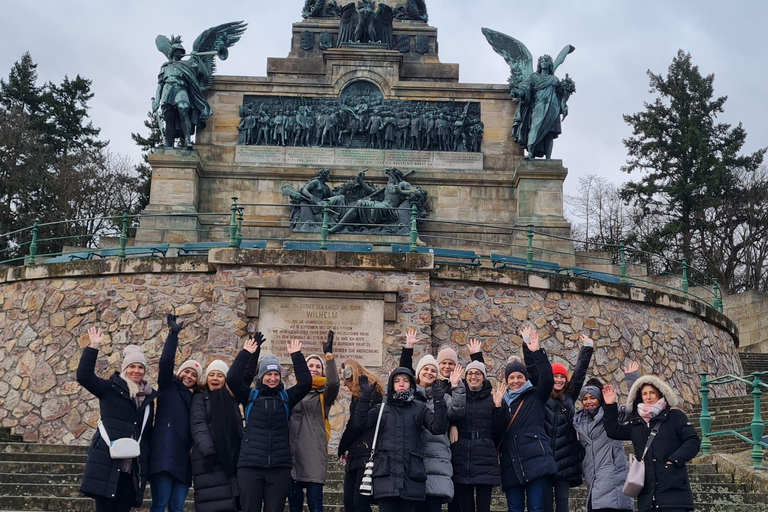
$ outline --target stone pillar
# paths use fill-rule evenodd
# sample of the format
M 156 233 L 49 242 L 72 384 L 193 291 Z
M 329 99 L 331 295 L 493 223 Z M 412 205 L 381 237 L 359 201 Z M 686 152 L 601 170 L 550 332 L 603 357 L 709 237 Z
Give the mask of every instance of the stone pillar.
M 148 161 L 152 168 L 150 202 L 143 211 L 136 237 L 136 245 L 156 243 L 179 243 L 200 241 L 200 223 L 198 217 L 199 182 L 203 171 L 203 162 L 195 148 L 191 150 L 168 148 L 157 148 L 148 156 Z
M 566 238 L 570 237 L 570 224 L 565 218 L 563 212 L 563 183 L 568 173 L 561 160 L 529 160 L 521 159 L 518 163 L 513 181 L 517 196 L 517 211 L 515 227 L 523 230 L 532 225 L 535 232 Z M 534 258 L 549 261 L 556 261 L 562 266 L 574 265 L 574 251 L 573 244 L 566 240 L 533 236 Z M 527 246 L 527 235 L 523 232 L 516 232 L 512 242 L 517 246 Z

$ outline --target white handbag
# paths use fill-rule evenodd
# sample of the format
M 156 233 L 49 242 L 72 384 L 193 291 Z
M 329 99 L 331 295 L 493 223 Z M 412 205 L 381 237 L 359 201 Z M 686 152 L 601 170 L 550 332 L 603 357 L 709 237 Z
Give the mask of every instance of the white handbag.
M 645 457 L 658 432 L 660 426 L 663 420 L 654 427 L 646 443 L 642 456 L 639 460 L 631 453 L 629 457 L 629 470 L 624 484 L 622 490 L 623 494 L 633 498 L 637 498 L 643 489 L 645 481 Z
M 374 464 L 374 455 L 380 423 L 385 404 L 382 401 L 379 413 L 375 430 L 374 437 L 371 449 L 371 453 L 368 461 L 365 466 L 364 472 L 359 489 L 359 493 L 363 496 L 367 496 L 368 497 L 373 495 L 373 483 L 372 479 Z
M 140 446 L 141 438 L 149 416 L 149 405 L 145 409 L 144 419 L 138 440 L 131 438 L 121 438 L 114 441 L 111 441 L 101 420 L 99 418 L 98 428 L 102 438 L 109 446 L 109 451 L 111 459 L 131 459 L 140 456 Z

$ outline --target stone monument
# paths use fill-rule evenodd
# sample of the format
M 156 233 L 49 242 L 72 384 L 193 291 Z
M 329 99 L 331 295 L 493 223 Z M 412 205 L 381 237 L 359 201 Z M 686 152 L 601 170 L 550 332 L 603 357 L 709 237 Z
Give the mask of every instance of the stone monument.
M 320 205 L 316 204 L 300 218 L 295 207 L 308 199 L 297 194 L 318 179 L 320 169 L 328 169 L 327 186 L 338 191 L 356 185 L 358 173 L 366 168 L 365 185 L 380 188 L 388 182 L 387 169 L 399 169 L 413 192 L 418 192 L 420 218 L 419 239 L 428 245 L 470 249 L 486 254 L 499 248 L 492 241 L 518 244 L 517 233 L 483 243 L 463 243 L 457 235 L 455 220 L 520 228 L 520 234 L 530 225 L 540 232 L 567 237 L 571 229 L 563 214 L 563 182 L 568 172 L 560 160 L 524 159 L 524 146 L 511 135 L 525 94 L 511 95 L 508 84 L 467 84 L 459 82 L 459 65 L 443 63 L 439 57 L 438 29 L 429 25 L 425 1 L 385 1 L 337 2 L 307 0 L 301 13 L 304 20 L 293 24 L 291 46 L 286 58 L 268 58 L 266 76 L 216 76 L 204 96 L 212 111 L 204 128 L 199 126 L 192 150 L 158 149 L 148 158 L 153 168 L 152 194 L 147 213 L 174 212 L 191 215 L 173 218 L 185 231 L 154 231 L 147 228 L 174 228 L 160 217 L 147 218 L 139 231 L 137 243 L 224 240 L 226 235 L 213 215 L 198 215 L 227 211 L 234 195 L 242 203 L 264 205 L 244 209 L 243 236 L 250 238 L 289 239 L 297 232 L 318 232 Z M 403 242 L 407 218 L 390 221 L 404 227 L 380 234 L 380 242 Z M 561 251 L 560 264 L 572 264 L 573 248 L 567 242 L 550 242 L 547 248 Z M 332 229 L 330 241 L 356 239 L 349 229 Z M 356 200 L 381 201 L 380 197 L 343 193 L 345 206 Z M 348 215 L 362 220 L 364 207 Z

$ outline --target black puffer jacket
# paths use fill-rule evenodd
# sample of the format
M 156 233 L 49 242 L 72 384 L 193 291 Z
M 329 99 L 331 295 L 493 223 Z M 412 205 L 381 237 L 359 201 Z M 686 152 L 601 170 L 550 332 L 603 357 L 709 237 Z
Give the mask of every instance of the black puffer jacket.
M 575 411 L 575 402 L 579 397 L 580 392 L 585 380 L 590 361 L 594 350 L 593 347 L 583 346 L 579 352 L 577 362 L 570 380 L 573 390 L 569 393 L 564 393 L 557 399 L 550 396 L 546 404 L 545 415 L 545 431 L 549 439 L 557 467 L 557 478 L 568 481 L 572 487 L 582 484 L 582 472 L 583 450 L 572 423 Z M 538 378 L 536 369 L 531 358 L 531 351 L 525 345 L 523 349 L 526 367 L 533 385 L 537 384 Z
M 458 440 L 451 445 L 454 482 L 467 485 L 489 485 L 496 486 L 500 484 L 500 473 L 496 448 L 498 440 L 493 438 L 493 419 L 496 409 L 493 401 L 491 384 L 486 380 L 478 391 L 471 391 L 466 383 L 466 411 L 463 418 L 452 423 L 458 430 Z
M 223 418 L 217 416 L 212 413 L 211 398 L 212 391 L 205 389 L 193 397 L 190 413 L 190 423 L 193 442 L 191 453 L 191 467 L 194 484 L 194 499 L 196 512 L 233 512 L 239 510 L 239 491 L 235 473 L 228 475 L 217 460 L 213 472 L 206 472 L 204 466 L 204 457 L 217 454 L 212 433 L 223 424 Z M 242 439 L 242 417 L 239 405 L 235 398 L 231 397 L 226 389 L 212 392 L 221 394 L 222 398 L 230 403 L 231 421 L 239 425 L 238 442 Z M 244 385 L 250 386 L 256 371 L 260 351 L 258 350 L 250 358 L 243 380 Z
M 191 428 L 194 442 L 192 447 L 191 456 L 192 473 L 194 481 L 194 499 L 196 512 L 231 512 L 239 509 L 237 500 L 239 493 L 235 474 L 227 475 L 217 462 L 213 472 L 206 472 L 204 468 L 204 457 L 216 454 L 213 438 L 211 434 L 212 429 L 217 428 L 217 418 L 211 414 L 210 396 L 211 392 L 206 389 L 194 396 L 190 413 Z M 242 418 L 237 401 L 231 397 L 232 413 L 238 421 L 242 422 Z M 226 389 L 218 392 L 227 393 Z
M 260 383 L 256 383 L 259 393 L 251 408 L 243 436 L 238 463 L 238 467 L 279 468 L 291 468 L 290 441 L 288 422 L 285 405 L 279 394 L 285 388 L 281 381 L 276 388 L 270 388 Z M 288 397 L 288 412 L 310 392 L 312 379 L 303 355 L 298 352 L 291 355 L 297 384 L 286 390 Z M 243 349 L 235 359 L 227 375 L 227 381 L 238 402 L 247 408 L 249 401 L 250 389 L 243 381 L 244 373 L 251 354 Z
M 393 380 L 396 375 L 403 374 L 407 375 L 411 382 L 411 389 L 417 389 L 411 370 L 400 367 L 391 373 L 388 384 L 388 396 L 386 404 L 373 407 L 367 410 L 359 405 L 355 412 L 355 427 L 361 429 L 375 428 L 380 408 L 384 407 L 374 455 L 373 483 L 374 499 L 389 498 L 397 498 L 415 501 L 424 501 L 426 496 L 426 481 L 427 477 L 422 448 L 422 427 L 437 435 L 444 434 L 448 428 L 447 412 L 444 400 L 434 401 L 434 413 L 422 402 L 414 400 L 406 401 L 392 399 Z M 360 401 L 363 405 L 370 399 L 361 395 Z
M 617 404 L 605 404 L 604 409 L 604 427 L 609 438 L 623 440 L 631 440 L 637 458 L 641 457 L 652 429 L 659 426 L 657 435 L 645 457 L 645 481 L 643 489 L 637 499 L 638 510 L 641 512 L 650 511 L 654 505 L 660 509 L 694 510 L 693 497 L 685 464 L 697 455 L 700 447 L 700 439 L 687 417 L 681 410 L 672 408 L 681 405 L 681 401 L 670 386 L 655 376 L 646 375 L 639 378 L 631 388 L 627 403 L 627 412 L 631 414 L 629 424 L 619 425 L 619 412 Z M 669 406 L 647 424 L 636 412 L 636 405 L 640 400 L 640 392 L 644 384 L 651 384 L 660 390 Z
M 544 429 L 544 413 L 554 382 L 550 364 L 543 349 L 532 353 L 532 359 L 538 370 L 538 385 L 524 392 L 508 405 L 504 402 L 494 416 L 494 435 L 503 438 L 500 449 L 502 484 L 504 492 L 515 486 L 524 485 L 537 478 L 556 475 L 556 466 L 550 445 Z M 519 413 L 507 431 L 507 426 L 519 407 Z
M 338 452 L 339 457 L 347 452 L 347 463 L 345 468 L 347 472 L 358 470 L 364 467 L 370 456 L 370 450 L 374 434 L 374 428 L 362 429 L 355 428 L 354 421 L 356 411 L 358 407 L 363 407 L 367 410 L 382 403 L 382 395 L 375 390 L 368 402 L 360 403 L 360 398 L 352 398 L 349 408 L 349 419 L 346 426 L 339 443 Z
M 138 410 L 134 399 L 130 398 L 127 384 L 116 371 L 108 380 L 97 377 L 94 371 L 98 350 L 86 346 L 81 357 L 76 376 L 78 382 L 86 389 L 99 399 L 99 408 L 102 421 L 111 440 L 129 437 L 137 439 L 142 425 L 146 407 L 151 411 L 140 442 L 141 451 L 140 456 L 132 460 L 131 468 L 134 481 L 135 497 L 133 507 L 141 506 L 148 473 L 149 452 L 154 412 L 153 401 L 157 395 L 156 390 L 144 398 Z M 114 498 L 123 460 L 111 459 L 108 446 L 97 429 L 87 452 L 85 471 L 80 489 L 86 496 Z

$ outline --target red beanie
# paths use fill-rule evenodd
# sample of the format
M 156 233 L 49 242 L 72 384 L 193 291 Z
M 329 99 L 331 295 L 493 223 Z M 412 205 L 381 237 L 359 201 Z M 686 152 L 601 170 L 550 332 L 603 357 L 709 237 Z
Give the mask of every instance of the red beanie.
M 551 365 L 553 375 L 557 375 L 558 374 L 563 375 L 567 380 L 568 378 L 568 374 L 566 369 L 563 364 L 559 363 L 555 363 Z

